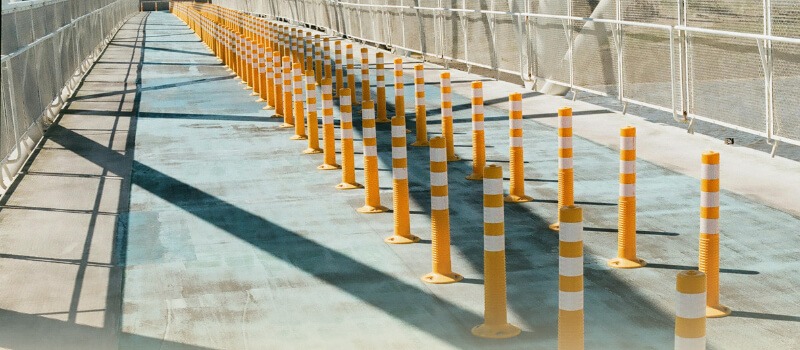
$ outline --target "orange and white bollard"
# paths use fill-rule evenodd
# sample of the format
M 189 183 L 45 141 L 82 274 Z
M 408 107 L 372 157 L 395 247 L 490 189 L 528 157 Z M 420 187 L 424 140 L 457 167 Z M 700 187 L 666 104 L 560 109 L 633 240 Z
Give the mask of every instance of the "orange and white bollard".
M 297 35 L 297 28 L 292 27 L 294 28 L 290 28 L 289 40 L 290 50 L 290 56 L 292 60 L 292 63 L 296 63 L 298 62 L 298 58 Z
M 637 257 L 636 240 L 636 195 L 635 191 L 636 181 L 636 129 L 632 125 L 620 129 L 620 160 L 618 220 L 618 252 L 617 257 L 609 261 L 609 266 L 616 268 L 638 268 L 646 265 L 645 261 Z
M 304 106 L 303 85 L 303 80 L 304 76 L 301 63 L 293 63 L 293 90 L 294 118 L 295 134 L 289 139 L 296 140 L 307 140 L 307 136 L 305 132 L 305 115 Z
M 332 92 L 331 79 L 327 78 L 322 81 L 323 111 L 323 123 L 324 161 L 322 165 L 318 166 L 318 170 L 333 170 L 340 169 L 340 165 L 336 163 L 334 126 L 333 103 L 333 96 Z
M 446 143 L 447 158 L 448 162 L 457 161 L 461 159 L 460 157 L 455 154 L 454 139 L 452 101 L 452 96 L 451 77 L 450 72 L 444 72 L 440 74 L 441 96 L 441 112 L 442 118 L 441 123 L 441 131 Z
M 473 172 L 465 179 L 472 180 L 482 180 L 484 175 L 483 171 L 486 163 L 485 152 L 484 114 L 484 108 L 482 82 L 478 81 L 471 82 L 472 92 L 472 136 Z
M 334 41 L 334 50 L 335 55 L 334 60 L 336 90 L 344 88 L 343 67 L 342 52 L 341 45 L 341 41 Z
M 304 41 L 305 45 L 305 52 L 304 56 L 305 60 L 304 65 L 304 70 L 314 70 L 314 44 L 312 34 L 311 32 L 306 32 Z
M 497 339 L 514 337 L 521 333 L 520 329 L 508 322 L 507 317 L 505 242 L 503 188 L 502 167 L 495 165 L 485 166 L 483 184 L 484 210 L 484 286 L 485 292 L 484 323 L 472 329 L 472 334 L 479 337 Z
M 316 87 L 313 70 L 310 69 L 306 71 L 306 94 L 307 114 L 308 136 L 308 148 L 302 152 L 305 154 L 317 154 L 322 153 L 322 149 L 319 146 L 319 136 L 317 112 L 318 108 L 317 103 L 317 98 Z
M 284 106 L 283 110 L 284 122 L 278 127 L 283 128 L 294 128 L 293 105 L 293 93 L 292 84 L 291 59 L 288 55 L 282 58 L 283 94 L 283 98 Z
M 284 114 L 283 93 L 282 61 L 282 59 L 279 52 L 273 52 L 273 60 L 274 80 L 273 85 L 274 89 L 275 109 L 275 113 L 272 117 L 278 118 L 282 118 Z
M 431 192 L 431 220 L 432 272 L 421 277 L 422 281 L 435 284 L 453 283 L 462 280 L 463 276 L 452 272 L 451 260 L 449 204 L 446 147 L 444 138 L 436 137 L 430 140 L 430 170 Z
M 386 99 L 385 76 L 384 54 L 381 51 L 375 54 L 376 60 L 376 89 L 377 111 L 377 116 L 376 123 L 387 123 L 392 122 L 387 118 L 386 105 Z
M 355 177 L 352 120 L 352 107 L 350 97 L 350 92 L 347 88 L 340 90 L 340 133 L 342 161 L 342 182 L 335 187 L 338 189 L 343 190 L 363 188 L 361 184 L 357 183 Z
M 558 349 L 567 350 L 578 350 L 584 348 L 584 321 L 583 252 L 583 217 L 581 208 L 574 206 L 560 207 L 561 221 L 559 236 L 559 304 L 558 327 Z
M 362 101 L 371 101 L 370 85 L 369 62 L 369 54 L 367 48 L 360 48 L 361 58 L 361 66 L 360 64 L 361 72 L 361 83 Z
M 409 183 L 408 182 L 407 155 L 405 119 L 398 116 L 391 119 L 392 127 L 392 159 L 393 181 L 393 198 L 394 234 L 384 240 L 391 244 L 406 244 L 418 242 L 420 238 L 410 233 Z
M 720 171 L 720 156 L 718 152 L 709 151 L 702 154 L 701 185 L 701 202 L 700 215 L 701 219 L 699 245 L 699 271 L 706 273 L 707 287 L 706 317 L 717 318 L 730 315 L 731 310 L 719 302 L 719 233 L 720 201 L 719 197 L 720 181 L 719 177 Z
M 323 57 L 324 61 L 323 64 L 323 74 L 325 78 L 332 78 L 331 63 L 331 50 L 329 38 L 325 37 L 327 38 L 323 38 Z
M 364 166 L 365 190 L 365 205 L 356 210 L 361 213 L 379 213 L 389 211 L 386 207 L 382 206 L 380 201 L 377 148 L 374 105 L 374 101 L 363 101 L 362 106 L 363 154 Z
M 572 133 L 572 110 L 569 106 L 558 109 L 558 142 L 559 148 L 558 153 L 559 157 L 558 164 L 558 208 L 574 205 L 574 198 L 573 187 L 574 183 L 573 162 Z M 551 224 L 550 229 L 555 230 L 559 229 L 560 216 L 558 222 Z M 558 216 L 561 213 L 559 209 Z
M 321 81 L 323 78 L 323 62 L 324 64 L 323 48 L 321 42 L 321 35 L 318 34 L 314 36 L 315 48 L 315 74 L 317 81 Z
M 354 61 L 353 44 L 346 44 L 346 56 L 347 82 L 347 88 L 351 95 L 351 100 L 356 103 L 356 82 L 355 76 L 356 74 L 354 66 Z M 340 93 L 344 90 L 340 89 L 339 91 Z
M 425 85 L 424 76 L 424 67 L 421 63 L 414 67 L 415 71 L 415 108 L 416 122 L 416 141 L 411 144 L 411 146 L 423 147 L 428 146 L 427 131 L 426 109 L 424 85 Z
M 264 94 L 266 97 L 266 106 L 262 109 L 269 110 L 275 108 L 274 81 L 273 61 L 274 53 L 270 47 L 265 47 L 265 71 Z
M 393 71 L 394 83 L 394 90 L 395 104 L 396 116 L 401 117 L 405 119 L 404 89 L 403 74 L 403 70 L 402 65 L 403 63 L 402 58 L 395 58 L 394 61 Z
M 248 40 L 250 57 L 249 66 L 250 64 L 249 75 L 249 84 L 248 84 L 253 91 L 251 93 L 252 96 L 259 96 L 260 94 L 259 85 L 260 81 L 259 68 L 259 48 L 257 44 L 252 40 Z
M 676 289 L 676 304 L 675 331 L 674 346 L 675 350 L 704 350 L 706 345 L 706 275 L 702 272 L 693 270 L 682 271 L 677 274 Z
M 509 139 L 510 145 L 509 150 L 510 166 L 510 186 L 509 195 L 505 197 L 505 201 L 514 203 L 527 202 L 532 201 L 533 198 L 525 194 L 524 185 L 524 168 L 523 133 L 522 102 L 522 97 L 521 93 L 511 93 L 509 97 L 510 110 L 509 111 Z

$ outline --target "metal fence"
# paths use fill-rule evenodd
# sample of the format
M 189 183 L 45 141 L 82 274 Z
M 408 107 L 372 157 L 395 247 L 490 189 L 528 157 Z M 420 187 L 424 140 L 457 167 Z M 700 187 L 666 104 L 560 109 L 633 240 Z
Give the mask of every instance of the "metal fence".
M 125 19 L 138 10 L 138 0 L 41 0 L 15 3 L 2 6 L 2 40 L 0 66 L 2 70 L 0 89 L 0 195 L 4 193 L 10 183 L 42 136 L 44 128 L 58 112 L 98 55 Z
M 515 75 L 547 92 L 586 91 L 616 98 L 625 103 L 633 103 L 671 112 L 677 121 L 690 121 L 695 118 L 780 141 L 800 145 L 800 75 L 800 5 L 794 0 L 357 0 L 215 0 L 215 4 L 248 12 L 270 16 L 298 24 L 324 28 L 332 33 L 427 56 Z

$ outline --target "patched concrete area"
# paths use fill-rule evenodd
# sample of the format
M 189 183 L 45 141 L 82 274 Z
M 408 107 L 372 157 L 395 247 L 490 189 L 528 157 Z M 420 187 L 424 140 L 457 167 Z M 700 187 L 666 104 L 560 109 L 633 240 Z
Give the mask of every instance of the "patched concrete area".
M 708 321 L 709 349 L 797 348 L 800 317 L 797 294 L 800 283 L 800 249 L 797 185 L 772 178 L 800 173 L 797 162 L 771 159 L 737 148 L 722 148 L 718 141 L 614 113 L 593 105 L 535 93 L 510 84 L 453 71 L 456 152 L 465 160 L 449 164 L 453 270 L 465 276 L 463 283 L 431 286 L 418 279 L 430 270 L 430 202 L 427 148 L 408 147 L 412 231 L 423 239 L 418 245 L 392 246 L 382 242 L 392 231 L 392 214 L 362 215 L 354 210 L 364 202 L 364 190 L 336 191 L 341 173 L 315 170 L 322 156 L 301 154 L 307 143 L 289 140 L 293 130 L 276 128 L 282 120 L 271 116 L 181 21 L 168 13 L 152 13 L 131 19 L 97 66 L 132 69 L 134 77 L 117 70 L 87 80 L 14 190 L 0 205 L 0 347 L 31 349 L 60 347 L 145 349 L 250 348 L 556 348 L 558 236 L 546 226 L 556 219 L 557 151 L 554 111 L 565 104 L 575 109 L 576 202 L 584 208 L 586 271 L 586 348 L 672 349 L 675 273 L 697 266 L 700 153 L 708 148 L 722 150 L 722 302 L 734 310 L 733 316 Z M 503 166 L 508 178 L 508 113 L 505 105 L 509 91 L 523 91 L 526 191 L 535 202 L 505 205 L 509 319 L 524 331 L 515 339 L 491 341 L 474 338 L 469 332 L 483 317 L 482 183 L 464 180 L 471 171 L 469 81 L 483 79 L 486 98 L 487 160 Z M 637 270 L 610 270 L 605 263 L 616 255 L 618 128 L 631 123 L 639 131 L 638 189 L 639 255 L 651 265 Z M 386 124 L 378 124 L 381 195 L 384 206 L 392 207 L 390 131 Z M 440 130 L 438 75 L 443 68 L 427 64 L 428 131 L 432 137 Z M 354 113 L 357 179 L 363 183 L 360 113 Z M 406 59 L 406 96 L 413 96 L 413 60 Z M 414 130 L 413 99 L 407 98 L 409 129 Z M 101 80 L 117 81 L 112 85 L 94 83 Z

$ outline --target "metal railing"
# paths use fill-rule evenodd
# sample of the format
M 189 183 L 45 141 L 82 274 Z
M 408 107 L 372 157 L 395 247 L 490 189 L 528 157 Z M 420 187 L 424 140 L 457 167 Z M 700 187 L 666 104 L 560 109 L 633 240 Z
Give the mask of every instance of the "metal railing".
M 792 97 L 800 94 L 800 17 L 794 0 L 745 1 L 741 0 L 599 0 L 592 5 L 586 0 L 349 0 L 214 0 L 216 4 L 250 13 L 269 16 L 302 25 L 324 28 L 331 33 L 424 56 L 491 70 L 516 76 L 541 90 L 554 92 L 583 91 L 616 98 L 623 103 L 623 111 L 632 103 L 670 112 L 676 121 L 689 122 L 698 119 L 765 137 L 768 142 L 780 141 L 800 145 L 800 99 Z

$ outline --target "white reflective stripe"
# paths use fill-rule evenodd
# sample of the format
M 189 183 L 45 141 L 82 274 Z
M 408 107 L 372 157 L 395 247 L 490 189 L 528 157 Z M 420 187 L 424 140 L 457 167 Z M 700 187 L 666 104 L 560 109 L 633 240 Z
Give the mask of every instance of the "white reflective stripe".
M 341 128 L 341 138 L 344 139 L 352 139 L 353 137 L 353 130 L 351 129 L 345 128 Z
M 352 114 L 350 113 L 340 113 L 340 121 L 344 123 L 347 122 L 352 122 Z
M 363 128 L 363 138 L 368 139 L 376 138 L 376 132 L 375 128 Z
M 583 275 L 583 256 L 577 257 L 565 257 L 559 256 L 559 275 L 564 276 L 579 276 Z
M 377 87 L 381 88 L 385 88 L 385 82 L 383 80 L 379 80 L 378 82 L 377 80 Z
M 484 105 L 482 104 L 472 104 L 472 114 L 484 114 Z
M 307 93 L 307 98 L 311 98 L 316 99 L 317 97 L 316 92 L 313 86 L 313 85 L 311 87 L 307 87 L 306 91 Z M 313 83 L 313 82 L 311 83 L 312 85 Z
M 323 94 L 331 94 L 332 92 L 332 86 L 330 85 L 323 85 L 322 92 L 323 90 Z
M 676 335 L 674 340 L 675 350 L 706 350 L 706 338 L 705 336 L 697 338 L 687 338 L 681 337 Z
M 333 124 L 334 120 L 334 117 L 332 116 L 323 116 L 323 124 Z
M 447 159 L 446 154 L 446 150 L 443 148 L 433 148 L 433 146 L 430 150 L 430 161 L 433 162 L 446 162 Z
M 341 70 L 342 68 L 342 64 L 340 63 L 336 63 L 335 65 L 335 69 L 337 70 Z
M 431 210 L 444 210 L 449 209 L 449 201 L 448 196 L 432 196 L 431 199 Z
M 511 111 L 521 111 L 522 109 L 522 101 L 511 101 Z
M 374 109 L 362 109 L 362 119 L 365 120 L 371 120 L 375 118 L 375 114 Z
M 404 126 L 392 126 L 391 131 L 392 129 L 392 137 L 405 137 L 406 131 L 406 130 Z
M 562 149 L 569 149 L 573 148 L 572 139 L 572 137 L 560 137 L 559 135 L 558 140 L 558 147 Z
M 377 146 L 364 146 L 364 156 L 377 156 Z
M 450 107 L 446 107 L 448 108 L 441 108 L 442 118 L 452 118 L 452 108 Z
M 431 172 L 430 175 L 430 185 L 433 186 L 447 186 L 448 184 L 448 177 L 446 172 Z
M 636 171 L 636 161 L 620 161 L 620 170 L 619 170 L 621 174 L 634 174 Z
M 701 175 L 701 179 L 719 179 L 719 164 L 702 164 Z
M 701 218 L 700 225 L 700 233 L 715 234 L 719 232 L 719 220 L 717 219 L 709 219 Z
M 392 147 L 392 158 L 395 159 L 406 159 L 407 157 L 407 149 L 404 145 L 403 147 Z
M 483 193 L 486 195 L 494 195 L 503 194 L 503 183 L 502 179 L 488 178 L 483 178 Z
M 620 184 L 619 189 L 619 196 L 622 197 L 635 197 L 636 193 L 635 192 L 635 184 Z
M 623 150 L 633 150 L 637 149 L 635 144 L 636 138 L 634 137 L 620 137 L 620 149 Z
M 473 88 L 472 93 L 472 98 L 483 97 L 483 92 L 482 88 Z
M 283 82 L 283 93 L 290 93 L 292 89 L 291 84 L 291 80 L 284 79 Z
M 415 104 L 418 106 L 424 106 L 425 104 L 425 98 L 423 97 L 416 97 L 415 100 Z
M 443 93 L 441 96 L 441 101 L 446 102 L 452 102 L 452 98 L 450 93 Z
M 583 223 L 581 222 L 574 223 L 570 222 L 559 222 L 559 240 L 566 242 L 578 242 L 583 240 Z
M 704 318 L 706 315 L 706 293 L 699 293 L 691 294 L 676 292 L 676 307 L 675 316 L 689 319 Z
M 584 295 L 583 291 L 573 292 L 569 292 L 559 291 L 558 300 L 559 308 L 560 310 L 571 311 L 583 310 L 584 306 Z
M 573 167 L 573 159 L 571 158 L 558 158 L 558 168 L 561 169 L 572 169 Z
M 265 73 L 266 73 L 266 67 L 260 66 L 258 70 L 258 72 L 262 74 Z
M 349 95 L 342 95 L 340 98 L 340 105 L 344 105 L 348 106 L 351 105 L 351 100 Z
M 509 128 L 514 129 L 522 129 L 523 127 L 523 120 L 521 119 L 509 119 Z
M 484 223 L 504 223 L 504 207 L 484 207 Z
M 505 235 L 484 235 L 484 251 L 494 252 L 505 251 Z
M 333 107 L 333 101 L 329 99 L 324 99 L 323 102 L 323 108 L 328 109 L 332 109 Z
M 393 178 L 399 180 L 407 179 L 407 168 L 393 168 Z
M 572 126 L 572 117 L 570 116 L 566 116 L 568 117 L 558 117 L 558 127 L 561 128 L 571 128 Z
M 719 197 L 719 192 L 707 192 L 701 191 L 701 199 L 700 203 L 701 207 L 719 207 L 720 202 Z
M 522 147 L 523 145 L 523 141 L 522 137 L 510 137 L 510 146 L 513 147 Z
M 484 122 L 482 121 L 472 121 L 472 128 L 474 131 L 483 130 L 484 130 Z

